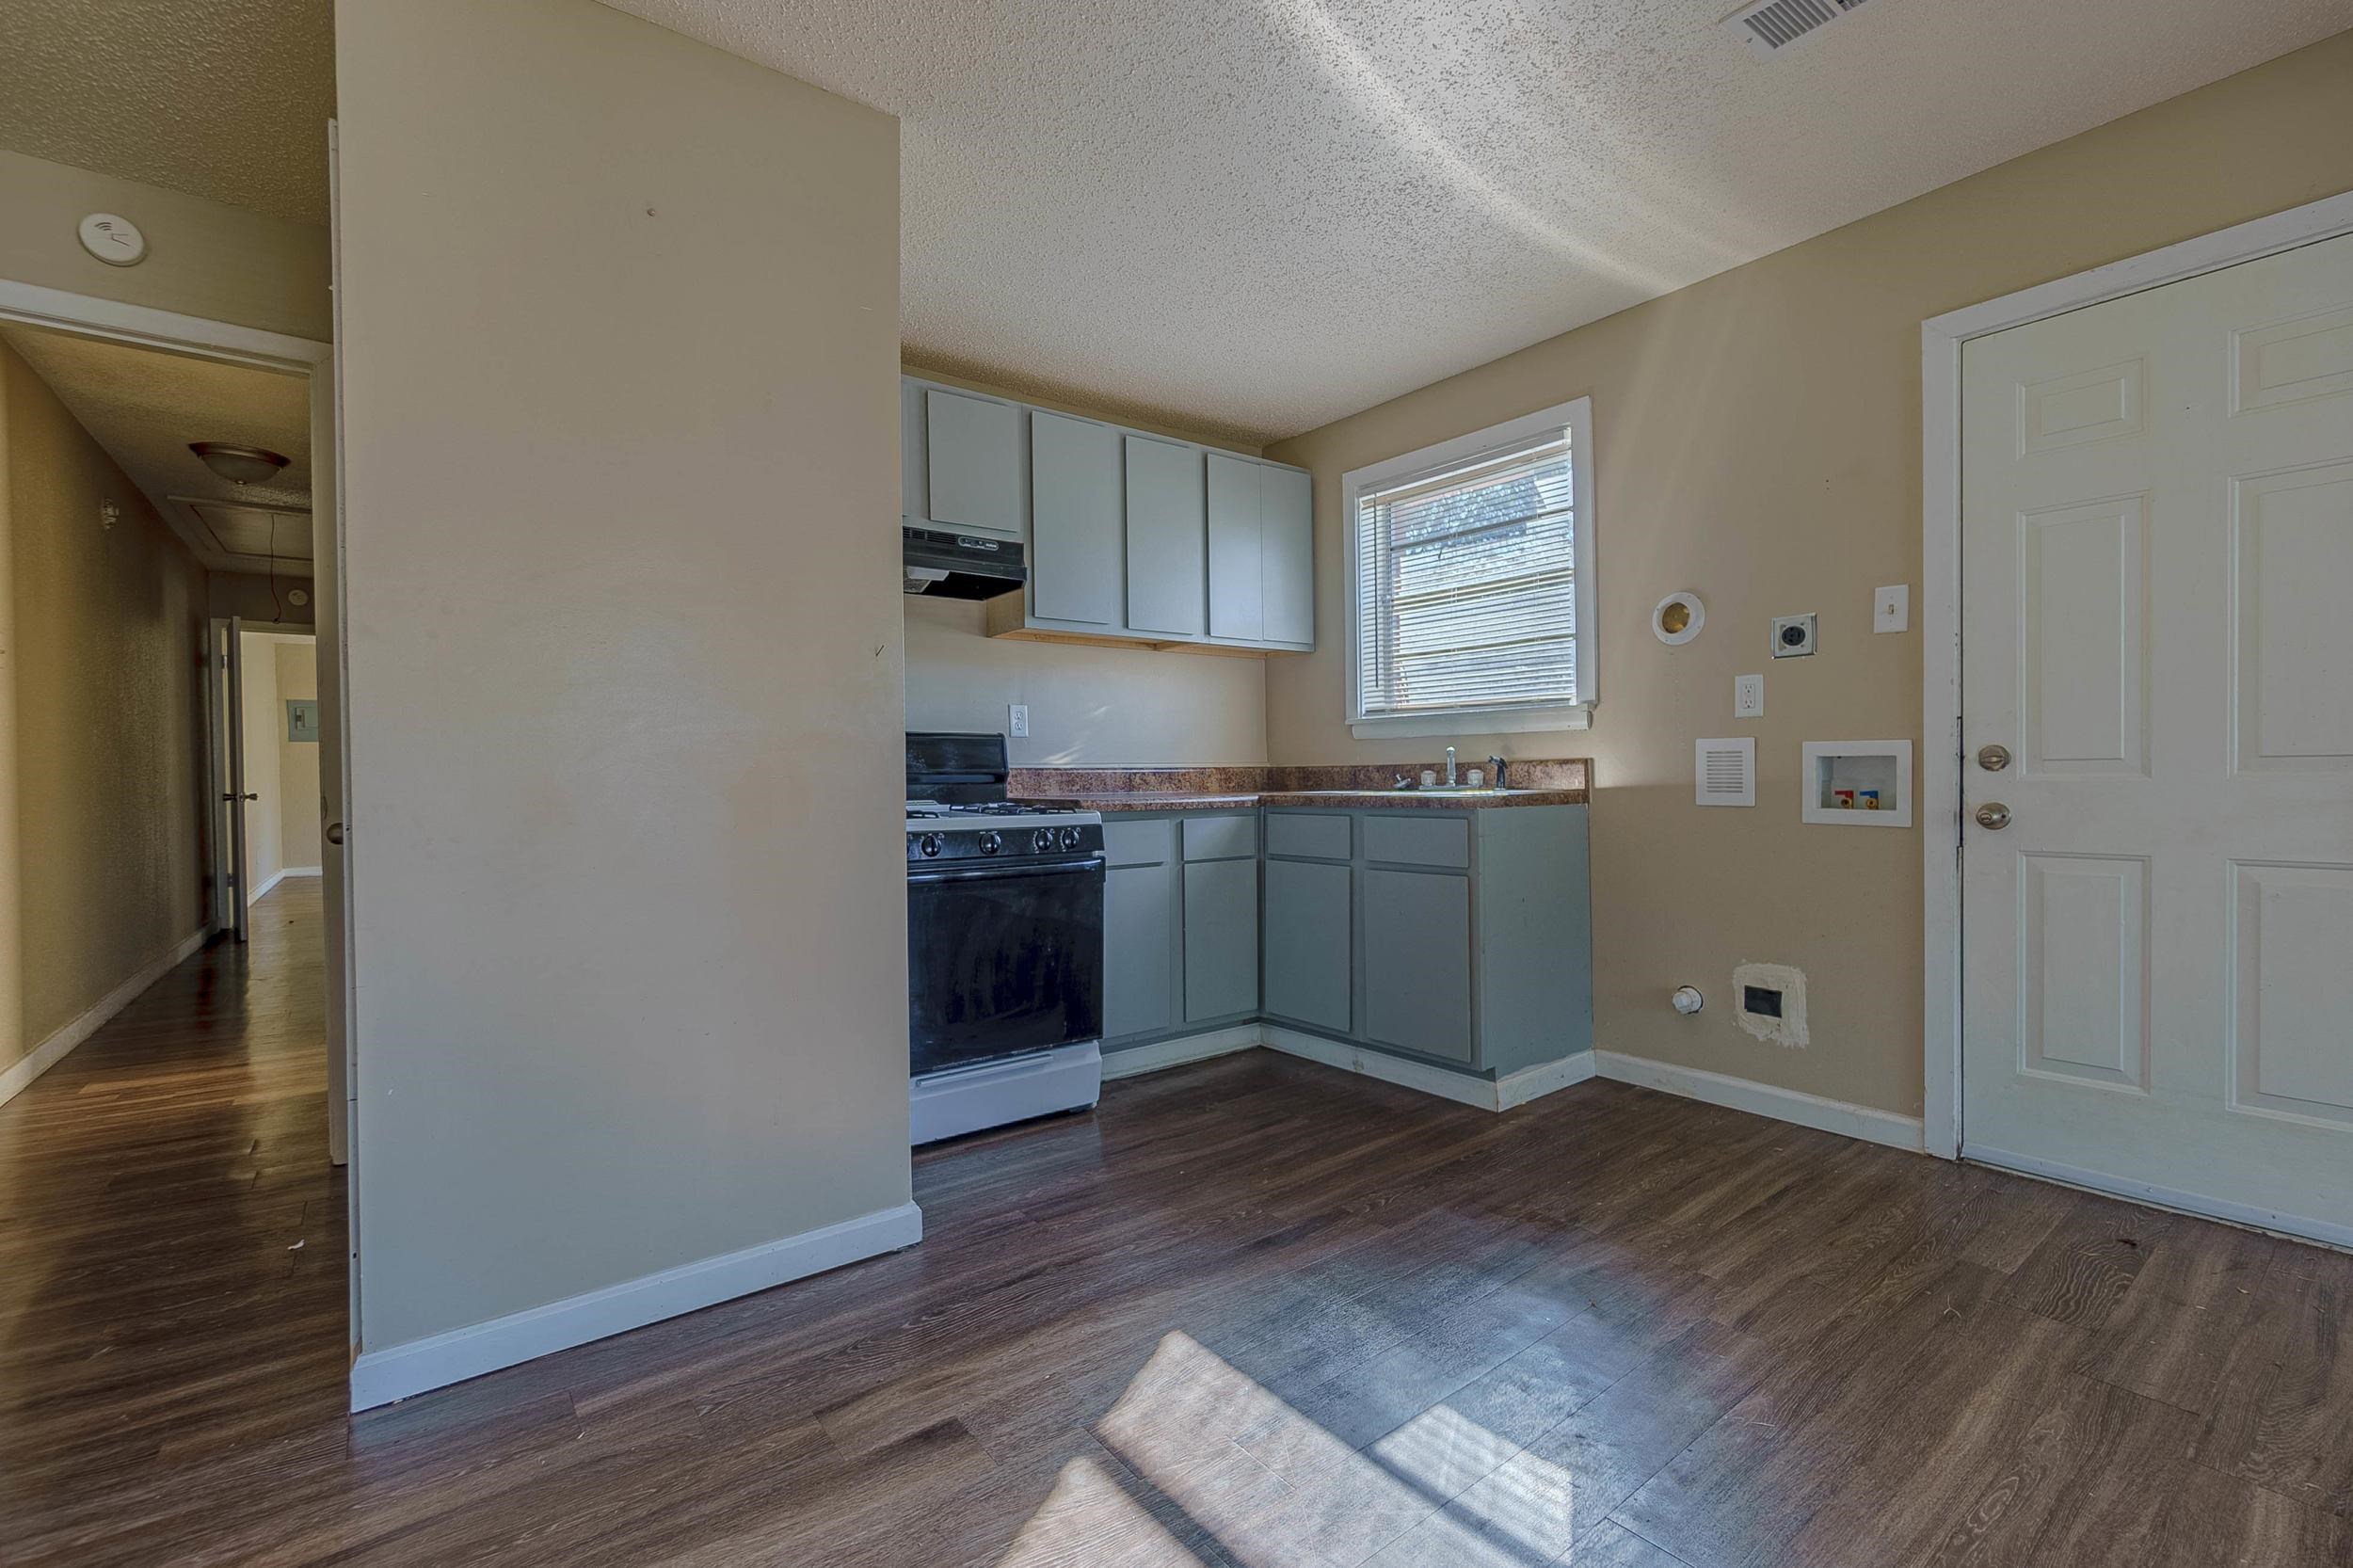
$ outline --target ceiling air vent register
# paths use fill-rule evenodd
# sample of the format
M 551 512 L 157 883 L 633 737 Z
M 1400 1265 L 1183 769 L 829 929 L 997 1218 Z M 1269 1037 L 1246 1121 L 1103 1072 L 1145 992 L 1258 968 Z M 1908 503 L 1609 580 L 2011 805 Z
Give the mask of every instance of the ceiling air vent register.
M 1741 38 L 1754 55 L 1769 58 L 1801 39 L 1859 8 L 1865 0 L 1768 0 L 1765 4 L 1743 8 L 1725 20 L 1721 26 Z

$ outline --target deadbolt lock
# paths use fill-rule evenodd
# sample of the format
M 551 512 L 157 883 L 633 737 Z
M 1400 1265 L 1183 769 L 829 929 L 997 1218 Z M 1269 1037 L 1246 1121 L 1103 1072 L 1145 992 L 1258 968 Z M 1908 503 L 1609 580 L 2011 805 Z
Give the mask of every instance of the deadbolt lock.
M 1982 769 L 1992 772 L 1998 772 L 2008 767 L 2011 760 L 2011 753 L 2005 747 L 1997 744 L 1985 745 L 1978 754 L 1977 760 Z

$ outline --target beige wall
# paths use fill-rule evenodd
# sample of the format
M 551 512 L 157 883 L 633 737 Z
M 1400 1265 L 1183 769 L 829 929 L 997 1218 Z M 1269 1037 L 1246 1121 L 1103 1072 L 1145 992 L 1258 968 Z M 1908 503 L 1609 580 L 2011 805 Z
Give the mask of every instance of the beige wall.
M 1875 585 L 1920 581 L 1920 322 L 1927 317 L 2353 187 L 2353 32 L 1269 449 L 1317 472 L 1321 651 L 1269 666 L 1269 748 L 1276 763 L 1428 756 L 1434 742 L 1353 743 L 1344 724 L 1339 478 L 1347 470 L 1589 393 L 1597 448 L 1600 710 L 1590 733 L 1459 738 L 1467 756 L 1591 753 L 1598 761 L 1593 829 L 1597 1042 L 1608 1048 L 1914 1115 L 1921 1108 L 1921 835 L 1799 826 L 1795 787 L 1801 740 L 1921 737 L 1919 634 L 1873 635 L 1868 613 Z M 1728 978 L 1741 961 L 1793 963 L 1809 974 L 1812 1047 L 1795 1051 L 1753 1041 L 1733 1024 Z M 1758 737 L 1759 808 L 1701 810 L 1690 804 L 1693 739 L 1744 733 Z M 1647 616 L 1664 594 L 1688 587 L 1706 601 L 1706 630 L 1683 648 L 1656 642 Z M 1770 616 L 1818 611 L 1823 651 L 1805 661 L 1763 658 Z M 1730 719 L 1732 676 L 1764 671 L 1768 715 L 1760 722 Z M 1680 1019 L 1666 999 L 1683 982 L 1708 992 L 1706 1012 Z
M 267 216 L 189 195 L 0 151 L 0 278 L 320 341 L 331 337 L 328 236 L 326 229 Z M 136 222 L 148 241 L 149 256 L 136 267 L 115 267 L 93 259 L 79 246 L 78 225 L 91 212 L 111 212 Z
M 0 1069 L 17 1061 L 205 924 L 204 712 L 201 675 L 205 631 L 205 575 L 165 523 L 22 360 L 0 345 L 0 462 L 5 462 L 0 672 L 8 677 L 0 709 L 1 781 L 0 938 L 0 995 L 15 992 L 14 1004 L 0 1014 Z M 102 500 L 120 508 L 111 529 L 101 525 Z
M 276 647 L 276 669 L 280 707 L 275 715 L 282 802 L 280 838 L 283 864 L 301 871 L 321 866 L 321 822 L 320 744 L 315 741 L 296 742 L 287 739 L 285 702 L 316 699 L 318 693 L 316 648 L 312 638 L 285 637 Z
M 362 1348 L 375 1351 L 905 1205 L 908 1195 L 904 872 L 895 801 L 855 784 L 899 772 L 903 657 L 892 516 L 897 495 L 897 130 L 891 119 L 584 0 L 343 0 L 338 6 L 348 713 L 355 743 L 351 825 Z
M 1265 665 L 1258 660 L 986 638 L 979 602 L 905 598 L 906 728 L 1003 732 L 1014 702 L 1029 704 L 1032 735 L 1008 741 L 1012 760 L 1018 765 L 1252 764 L 1266 761 Z M 909 363 L 908 374 L 1190 440 L 1209 441 L 1200 432 L 1147 424 L 1075 404 L 1047 400 Z

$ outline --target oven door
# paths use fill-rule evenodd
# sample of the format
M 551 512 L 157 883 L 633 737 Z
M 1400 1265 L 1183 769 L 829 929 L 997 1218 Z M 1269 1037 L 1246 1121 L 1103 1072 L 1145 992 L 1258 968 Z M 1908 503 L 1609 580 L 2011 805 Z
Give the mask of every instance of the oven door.
M 1080 860 L 914 870 L 909 872 L 910 1035 L 914 1076 L 1099 1038 L 1102 1011 L 1105 870 L 1099 856 Z

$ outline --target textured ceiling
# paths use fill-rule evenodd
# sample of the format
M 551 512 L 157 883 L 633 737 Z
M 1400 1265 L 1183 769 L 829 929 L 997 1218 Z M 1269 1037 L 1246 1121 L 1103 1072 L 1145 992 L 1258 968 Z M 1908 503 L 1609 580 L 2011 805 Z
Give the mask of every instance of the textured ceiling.
M 276 550 L 282 568 L 307 572 L 310 544 L 309 382 L 302 377 L 16 324 L 0 325 L 0 339 L 18 353 L 190 545 L 203 564 L 214 569 L 265 569 L 271 547 L 267 522 L 256 536 L 251 519 L 220 514 L 210 523 L 183 499 L 294 510 L 276 524 Z M 186 446 L 197 440 L 225 441 L 273 450 L 293 459 L 275 485 L 240 487 L 216 477 Z
M 277 216 L 321 224 L 328 219 L 326 125 L 333 111 L 332 0 L 0 0 L 0 148 L 205 197 Z
M 1733 0 L 607 0 L 629 11 L 900 116 L 904 122 L 903 329 L 910 358 L 928 365 L 1252 439 L 1295 433 L 1734 265 L 2353 25 L 2353 0 L 1878 0 L 1766 62 L 1716 27 Z

